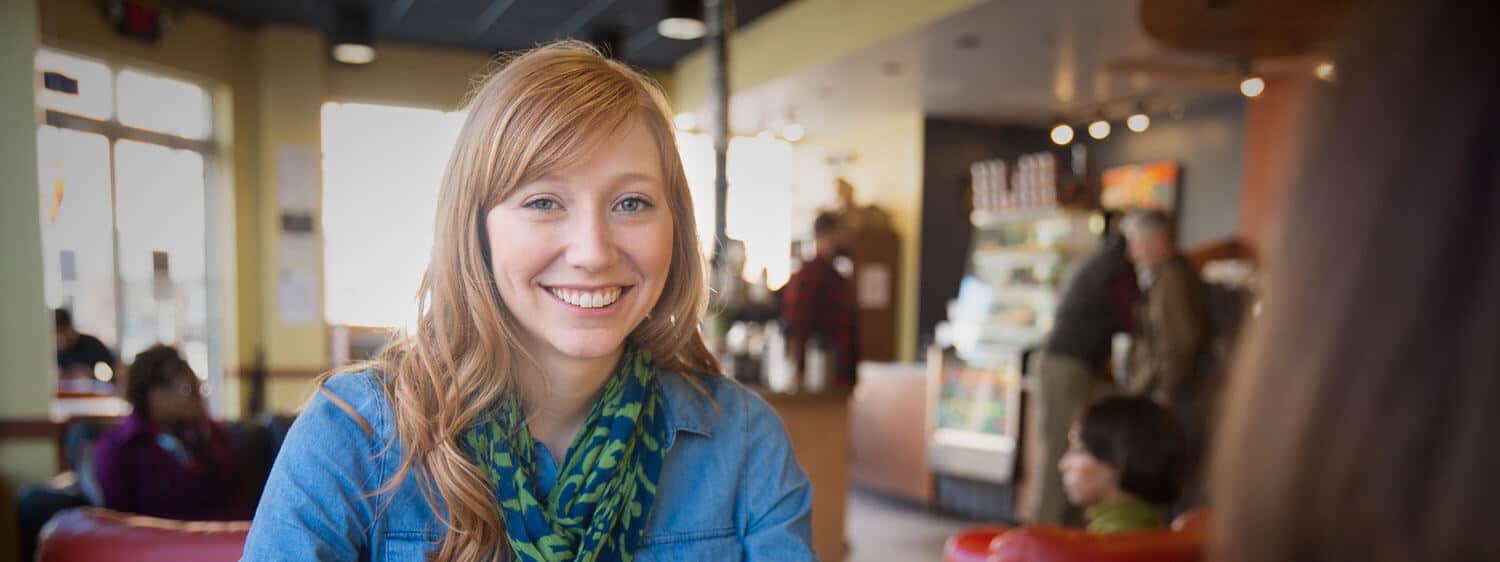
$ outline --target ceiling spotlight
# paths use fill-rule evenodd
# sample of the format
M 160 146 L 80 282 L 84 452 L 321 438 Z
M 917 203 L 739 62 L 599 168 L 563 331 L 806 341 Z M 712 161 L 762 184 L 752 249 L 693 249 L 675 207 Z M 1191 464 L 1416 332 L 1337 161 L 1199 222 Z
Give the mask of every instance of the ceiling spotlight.
M 697 117 L 696 113 L 690 112 L 684 112 L 676 115 L 673 120 L 676 128 L 683 131 L 691 131 L 697 129 Z
M 1147 115 L 1144 101 L 1138 101 L 1134 113 L 1127 117 L 1126 122 L 1127 128 L 1132 131 L 1138 133 L 1143 132 L 1149 128 L 1151 121 L 1149 115 Z
M 1335 72 L 1336 68 L 1333 62 L 1329 61 L 1322 61 L 1317 64 L 1314 69 L 1315 76 L 1320 79 L 1326 82 L 1330 82 L 1334 80 L 1336 75 Z
M 337 10 L 334 30 L 331 39 L 332 46 L 330 54 L 334 60 L 340 63 L 352 65 L 361 65 L 373 62 L 377 56 L 372 41 L 372 30 L 370 13 L 366 7 L 359 5 L 342 5 Z
M 1050 135 L 1051 141 L 1060 146 L 1069 144 L 1074 139 L 1074 131 L 1072 127 L 1065 123 L 1060 123 L 1051 129 Z
M 347 43 L 341 43 L 334 46 L 332 50 L 332 57 L 338 62 L 351 65 L 361 65 L 368 64 L 374 61 L 376 57 L 376 53 L 373 47 L 367 44 Z
M 1257 97 L 1263 93 L 1266 85 L 1264 79 L 1255 75 L 1249 75 L 1240 82 L 1240 91 L 1245 97 L 1252 98 Z
M 1089 124 L 1088 129 L 1089 136 L 1097 140 L 1102 140 L 1109 136 L 1111 129 L 1110 123 L 1102 118 L 1101 118 Z
M 782 138 L 788 141 L 795 142 L 802 140 L 805 136 L 805 132 L 804 127 L 796 123 L 789 123 L 782 130 Z
M 666 0 L 664 17 L 657 23 L 657 33 L 663 37 L 680 40 L 692 40 L 701 38 L 705 34 L 706 28 L 703 17 L 703 5 L 700 0 Z

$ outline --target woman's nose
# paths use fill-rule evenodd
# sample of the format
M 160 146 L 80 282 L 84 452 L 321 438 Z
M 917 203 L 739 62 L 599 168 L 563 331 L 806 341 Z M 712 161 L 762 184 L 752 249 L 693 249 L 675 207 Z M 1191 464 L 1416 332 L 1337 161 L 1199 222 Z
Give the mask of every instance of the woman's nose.
M 568 265 L 582 269 L 593 271 L 606 269 L 614 264 L 618 257 L 618 252 L 611 227 L 605 217 L 597 213 L 590 213 L 588 217 L 572 225 L 568 238 L 568 246 L 565 257 Z

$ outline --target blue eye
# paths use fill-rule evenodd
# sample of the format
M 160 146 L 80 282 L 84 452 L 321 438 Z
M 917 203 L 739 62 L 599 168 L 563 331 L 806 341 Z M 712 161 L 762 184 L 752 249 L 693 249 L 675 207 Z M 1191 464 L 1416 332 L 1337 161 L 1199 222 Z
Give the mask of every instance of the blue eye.
M 538 198 L 524 203 L 523 206 L 525 208 L 542 211 L 546 211 L 555 210 L 558 206 L 557 202 L 551 199 L 545 198 Z
M 633 196 L 625 199 L 616 204 L 616 208 L 621 211 L 629 213 L 636 213 L 644 211 L 654 206 L 644 198 Z

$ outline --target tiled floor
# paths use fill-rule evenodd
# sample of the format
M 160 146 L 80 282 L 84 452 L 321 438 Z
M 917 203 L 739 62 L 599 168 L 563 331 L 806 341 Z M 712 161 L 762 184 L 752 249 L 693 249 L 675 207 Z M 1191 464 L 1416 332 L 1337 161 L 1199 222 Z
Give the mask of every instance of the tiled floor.
M 947 537 L 975 523 L 969 521 L 942 516 L 920 507 L 902 503 L 855 489 L 850 489 L 847 513 L 847 529 L 850 551 L 845 562 L 938 562 L 942 560 L 943 544 Z

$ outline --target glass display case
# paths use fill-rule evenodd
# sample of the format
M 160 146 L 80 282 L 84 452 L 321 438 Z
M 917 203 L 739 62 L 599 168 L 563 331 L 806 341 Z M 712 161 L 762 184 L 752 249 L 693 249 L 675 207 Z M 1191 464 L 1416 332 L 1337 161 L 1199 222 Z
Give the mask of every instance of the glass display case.
M 928 363 L 933 379 L 933 434 L 928 458 L 935 472 L 998 484 L 1008 484 L 1013 481 L 1020 438 L 1024 358 L 1050 331 L 1064 275 L 1071 261 L 1092 251 L 1104 224 L 1099 213 L 1053 208 L 975 212 L 971 218 L 975 229 L 968 271 L 961 284 L 958 297 L 949 304 L 947 326 L 952 348 L 933 351 Z

